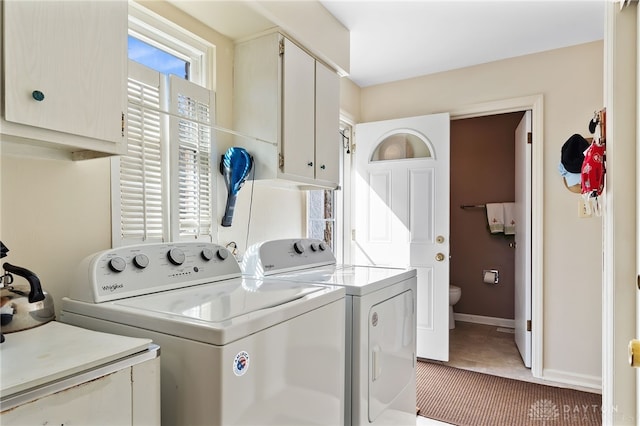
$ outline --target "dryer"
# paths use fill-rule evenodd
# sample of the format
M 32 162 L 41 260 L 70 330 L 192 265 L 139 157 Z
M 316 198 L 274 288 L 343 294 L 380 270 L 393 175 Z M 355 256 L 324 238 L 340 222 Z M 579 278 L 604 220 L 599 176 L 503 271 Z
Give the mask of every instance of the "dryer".
M 415 269 L 336 264 L 336 259 L 324 242 L 312 239 L 284 239 L 268 241 L 254 245 L 247 250 L 241 264 L 245 276 L 260 277 L 269 280 L 330 285 L 343 287 L 346 291 L 345 320 L 345 424 L 350 425 L 399 425 L 416 424 L 416 305 L 417 280 Z
M 237 260 L 223 247 L 209 243 L 161 243 L 115 248 L 89 256 L 81 264 L 68 297 L 63 298 L 61 321 L 89 329 L 128 336 L 152 339 L 161 349 L 161 415 L 163 425 L 331 425 L 343 423 L 344 402 L 344 340 L 345 288 L 273 280 L 243 278 Z

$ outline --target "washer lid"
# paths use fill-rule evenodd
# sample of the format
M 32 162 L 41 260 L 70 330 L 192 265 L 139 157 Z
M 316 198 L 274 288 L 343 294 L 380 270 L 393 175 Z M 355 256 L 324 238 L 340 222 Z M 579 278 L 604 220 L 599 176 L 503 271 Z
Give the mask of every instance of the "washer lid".
M 328 304 L 344 298 L 344 288 L 285 281 L 244 278 L 233 279 L 96 304 L 63 298 L 63 311 L 92 317 L 211 344 L 222 345 L 234 341 Z
M 409 269 L 386 267 L 349 265 L 331 265 L 323 267 L 319 267 L 281 274 L 276 274 L 269 277 L 284 280 L 341 286 L 345 287 L 346 294 L 356 296 L 362 296 L 416 276 L 416 269 Z
M 246 279 L 190 287 L 177 291 L 170 291 L 117 301 L 113 304 L 139 309 L 153 313 L 167 314 L 177 317 L 181 317 L 215 323 L 231 320 L 251 312 L 278 306 L 303 297 L 309 294 L 322 290 L 320 286 L 300 286 L 290 282 L 282 283 L 274 282 L 264 286 L 262 281 Z

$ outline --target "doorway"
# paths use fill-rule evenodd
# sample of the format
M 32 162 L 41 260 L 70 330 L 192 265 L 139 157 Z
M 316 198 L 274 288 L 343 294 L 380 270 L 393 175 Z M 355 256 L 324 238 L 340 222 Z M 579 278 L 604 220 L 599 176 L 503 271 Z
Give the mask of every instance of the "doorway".
M 542 142 L 543 132 L 542 119 L 543 115 L 543 96 L 539 94 L 525 97 L 508 99 L 469 106 L 450 111 L 451 119 L 455 120 L 531 110 L 531 128 L 532 132 L 531 145 L 531 208 L 530 243 L 531 295 L 531 373 L 534 378 L 541 378 L 543 369 L 543 338 L 542 321 L 543 317 L 542 294 L 542 256 L 543 236 L 542 232 L 543 208 L 542 190 L 543 186 L 543 146 Z
M 487 115 L 451 121 L 450 238 L 450 283 L 460 288 L 462 296 L 455 306 L 456 327 L 451 332 L 450 361 L 452 366 L 468 364 L 481 371 L 495 371 L 500 375 L 531 376 L 529 360 L 530 349 L 520 342 L 516 347 L 516 340 L 521 337 L 521 330 L 515 331 L 518 315 L 522 314 L 521 306 L 531 306 L 522 290 L 529 282 L 530 273 L 522 261 L 522 256 L 531 256 L 522 241 L 529 241 L 527 234 L 529 220 L 517 216 L 515 206 L 528 205 L 530 196 L 526 183 L 527 158 L 522 158 L 522 150 L 527 148 L 527 138 L 520 135 L 527 111 L 516 111 L 507 113 Z M 488 219 L 495 210 L 499 210 L 500 227 L 490 223 Z M 470 353 L 487 355 L 469 359 Z M 495 271 L 485 278 L 484 271 Z M 471 341 L 474 347 L 467 347 Z M 510 225 L 514 220 L 517 226 Z

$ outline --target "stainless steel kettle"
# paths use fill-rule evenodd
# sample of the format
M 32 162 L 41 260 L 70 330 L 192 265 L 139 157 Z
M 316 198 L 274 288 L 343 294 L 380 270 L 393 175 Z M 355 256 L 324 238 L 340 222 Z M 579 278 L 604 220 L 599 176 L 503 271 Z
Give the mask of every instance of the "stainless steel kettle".
M 2 334 L 26 330 L 46 323 L 55 319 L 55 313 L 53 300 L 51 296 L 42 290 L 40 280 L 34 273 L 27 269 L 4 262 L 3 267 L 5 272 L 0 278 L 1 287 L 0 292 L 0 326 Z M 14 274 L 21 277 L 25 278 L 27 283 L 14 283 Z

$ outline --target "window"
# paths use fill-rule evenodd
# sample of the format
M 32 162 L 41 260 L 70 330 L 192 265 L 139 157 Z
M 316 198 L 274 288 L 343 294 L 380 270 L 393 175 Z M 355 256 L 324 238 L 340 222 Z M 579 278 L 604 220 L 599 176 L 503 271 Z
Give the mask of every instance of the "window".
M 128 35 L 128 58 L 131 60 L 158 71 L 163 74 L 171 75 L 175 75 L 190 81 L 190 61 L 175 56 L 157 47 L 147 43 L 132 35 Z
M 335 190 L 313 190 L 308 192 L 308 229 L 307 233 L 309 238 L 313 238 L 325 241 L 330 248 L 335 252 L 336 235 L 335 218 Z
M 427 158 L 431 157 L 431 151 L 426 137 L 414 131 L 407 130 L 405 131 L 395 131 L 391 134 L 385 137 L 376 147 L 370 159 L 373 162 L 377 161 L 396 160 L 419 158 Z
M 113 246 L 147 242 L 172 241 L 195 239 L 214 240 L 216 229 L 214 224 L 215 206 L 214 180 L 212 163 L 215 147 L 212 127 L 215 123 L 214 93 L 201 85 L 207 80 L 200 64 L 206 63 L 207 49 L 202 50 L 202 42 L 194 39 L 195 47 L 185 48 L 185 34 L 174 29 L 173 34 L 149 30 L 151 25 L 168 26 L 160 18 L 144 14 L 139 7 L 132 7 L 135 16 L 130 17 L 127 131 L 128 135 L 128 154 L 112 160 Z
M 351 232 L 350 210 L 351 176 L 351 148 L 352 126 L 345 121 L 341 121 L 336 143 L 341 144 L 342 148 L 340 159 L 340 190 L 313 190 L 308 192 L 307 199 L 307 237 L 325 241 L 332 250 L 338 263 L 348 263 L 350 259 L 350 245 L 344 236 L 350 236 Z

